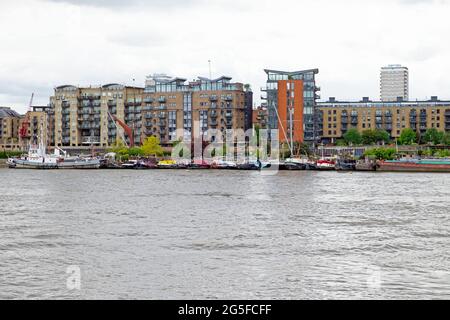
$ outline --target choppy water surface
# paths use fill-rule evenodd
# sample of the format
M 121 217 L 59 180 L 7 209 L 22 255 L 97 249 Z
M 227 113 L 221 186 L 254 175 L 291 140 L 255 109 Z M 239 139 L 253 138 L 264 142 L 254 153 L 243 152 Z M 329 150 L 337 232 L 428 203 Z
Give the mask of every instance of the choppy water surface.
M 255 172 L 182 171 L 26 171 L 0 169 L 0 298 L 7 299 L 92 299 L 201 299 L 343 299 L 396 298 L 409 299 L 430 298 L 439 299 L 450 298 L 450 176 L 443 174 L 338 173 L 332 172 L 283 172 L 273 176 L 264 176 Z M 66 270 L 72 265 L 81 269 L 81 290 L 68 290 Z

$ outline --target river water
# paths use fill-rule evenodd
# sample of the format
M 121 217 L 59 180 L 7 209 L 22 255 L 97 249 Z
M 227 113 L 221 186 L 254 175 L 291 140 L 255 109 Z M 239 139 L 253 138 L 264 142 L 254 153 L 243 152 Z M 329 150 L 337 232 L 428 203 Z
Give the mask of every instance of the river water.
M 450 299 L 450 176 L 445 174 L 301 172 L 282 172 L 276 175 L 262 175 L 257 172 L 191 171 L 26 171 L 0 169 L 0 299 L 360 299 L 386 298 L 415 299 Z

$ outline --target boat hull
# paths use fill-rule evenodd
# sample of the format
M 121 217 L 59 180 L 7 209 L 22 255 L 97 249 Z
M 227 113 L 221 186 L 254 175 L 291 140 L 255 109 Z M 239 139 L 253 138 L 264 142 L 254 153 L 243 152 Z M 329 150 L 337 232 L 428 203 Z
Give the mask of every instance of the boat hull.
M 450 173 L 450 164 L 430 164 L 410 163 L 404 162 L 406 163 L 397 163 L 381 162 L 378 167 L 376 171 L 393 172 L 441 172 Z
M 74 170 L 75 169 L 87 170 L 90 169 L 100 169 L 100 162 L 94 161 L 79 162 L 65 163 L 64 162 L 60 163 L 44 163 L 34 162 L 23 160 L 13 160 L 8 162 L 9 168 L 16 169 L 37 169 L 41 170 L 70 169 Z

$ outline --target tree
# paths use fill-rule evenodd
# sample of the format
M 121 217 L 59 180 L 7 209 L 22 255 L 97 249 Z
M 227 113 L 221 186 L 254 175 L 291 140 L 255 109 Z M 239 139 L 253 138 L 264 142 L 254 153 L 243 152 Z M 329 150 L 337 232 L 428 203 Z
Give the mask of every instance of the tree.
M 390 134 L 385 130 L 380 129 L 376 129 L 374 135 L 377 143 L 383 142 L 385 143 L 389 143 L 390 141 Z
M 392 160 L 394 159 L 396 154 L 396 150 L 392 148 L 375 148 L 373 149 L 367 150 L 364 155 L 364 156 L 377 159 L 378 160 Z
M 410 128 L 407 128 L 402 131 L 400 136 L 398 142 L 403 145 L 409 145 L 417 143 L 417 136 L 415 131 Z
M 130 148 L 128 151 L 128 155 L 132 157 L 137 157 L 145 155 L 142 149 L 138 147 L 133 147 L 135 148 Z
M 388 143 L 390 140 L 390 136 L 388 132 L 384 130 L 380 129 L 376 129 L 374 130 L 367 130 L 363 131 L 362 136 L 362 140 L 363 144 L 367 145 L 371 145 L 381 143 Z
M 344 135 L 343 137 L 345 142 L 349 145 L 360 145 L 362 142 L 362 137 L 358 130 L 353 128 L 353 129 L 348 130 Z
M 428 129 L 425 133 L 423 137 L 423 141 L 426 143 L 428 143 L 436 145 L 443 143 L 444 137 L 444 133 L 437 130 L 438 129 L 433 128 L 432 129 Z
M 147 138 L 144 142 L 142 147 L 141 148 L 143 154 L 147 156 L 152 156 L 150 155 L 158 156 L 162 156 L 164 153 L 164 151 L 160 144 L 160 140 L 156 137 L 152 136 Z
M 442 143 L 445 145 L 450 146 L 450 131 L 448 132 L 446 132 L 443 136 Z

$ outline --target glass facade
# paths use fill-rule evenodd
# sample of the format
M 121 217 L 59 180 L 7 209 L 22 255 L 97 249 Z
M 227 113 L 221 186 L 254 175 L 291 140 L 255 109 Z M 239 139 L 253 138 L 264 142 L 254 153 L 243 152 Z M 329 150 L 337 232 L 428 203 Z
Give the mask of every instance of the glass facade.
M 184 120 L 183 124 L 184 132 L 184 139 L 187 140 L 191 140 L 192 136 L 192 95 L 191 93 L 187 93 L 183 95 L 183 110 Z
M 303 97 L 304 95 L 304 115 L 303 119 L 304 133 L 304 138 L 305 142 L 314 142 L 318 137 L 316 116 L 315 112 L 318 87 L 316 87 L 315 78 L 319 71 L 317 68 L 309 70 L 294 72 L 277 71 L 265 70 L 267 77 L 266 91 L 267 95 L 268 117 L 268 129 L 278 129 L 278 115 L 277 111 L 279 107 L 278 104 L 278 81 L 287 80 L 302 80 L 304 88 Z

